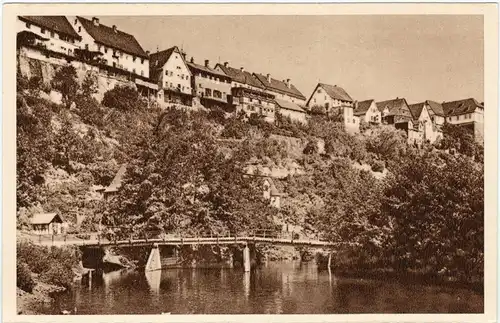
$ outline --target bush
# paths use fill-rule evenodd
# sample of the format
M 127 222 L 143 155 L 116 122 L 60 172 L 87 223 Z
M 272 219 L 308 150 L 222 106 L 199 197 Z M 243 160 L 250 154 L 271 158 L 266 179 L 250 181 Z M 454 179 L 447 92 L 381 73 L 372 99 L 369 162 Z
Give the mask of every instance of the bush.
M 122 111 L 130 111 L 139 107 L 140 104 L 139 99 L 139 93 L 134 87 L 126 85 L 116 85 L 112 90 L 108 90 L 104 95 L 102 103 L 105 107 L 111 108 L 115 108 Z
M 63 264 L 57 262 L 53 263 L 49 269 L 41 274 L 40 277 L 44 282 L 58 286 L 61 286 L 66 288 L 70 288 L 73 280 L 73 272 L 71 267 L 64 266 Z
M 313 154 L 317 154 L 319 150 L 318 146 L 316 141 L 312 140 L 310 141 L 309 141 L 303 151 L 303 154 L 309 155 Z
M 17 265 L 17 287 L 18 287 L 24 291 L 31 293 L 36 284 L 33 279 L 31 275 L 31 272 L 28 265 L 24 262 L 20 262 L 18 258 Z
M 68 108 L 73 101 L 77 93 L 79 86 L 77 80 L 77 76 L 76 69 L 71 65 L 66 65 L 57 70 L 51 82 L 52 88 L 58 91 L 62 94 L 62 101 Z
M 371 170 L 374 172 L 378 172 L 382 173 L 384 171 L 385 167 L 385 163 L 382 161 L 376 160 L 371 166 Z
M 89 95 L 78 95 L 75 102 L 77 107 L 77 112 L 81 119 L 86 123 L 99 127 L 103 127 L 105 124 L 104 118 L 105 116 L 105 111 L 100 106 L 97 100 Z

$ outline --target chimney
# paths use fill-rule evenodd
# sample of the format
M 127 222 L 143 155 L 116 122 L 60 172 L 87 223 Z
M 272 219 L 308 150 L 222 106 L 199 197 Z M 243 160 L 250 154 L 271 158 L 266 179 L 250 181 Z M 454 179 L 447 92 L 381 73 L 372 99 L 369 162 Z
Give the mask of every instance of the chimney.
M 186 53 L 183 51 L 181 51 L 181 54 L 184 60 L 186 59 Z
M 358 109 L 358 102 L 356 99 L 354 102 L 354 109 Z
M 223 66 L 224 64 L 224 67 L 228 67 L 228 62 L 224 62 Z
M 268 73 L 266 76 L 267 82 L 270 83 L 271 81 L 271 75 Z
M 209 67 L 209 60 L 205 60 L 205 67 Z
M 287 87 L 290 88 L 291 88 L 291 80 L 289 79 L 287 79 L 286 82 Z
M 99 18 L 95 17 L 92 17 L 92 22 L 95 26 L 99 26 Z
M 117 33 L 117 26 L 115 25 L 112 26 L 114 32 Z
M 194 63 L 194 57 L 191 57 L 190 62 L 190 63 Z
M 240 71 L 243 72 L 244 72 L 244 67 L 240 67 Z

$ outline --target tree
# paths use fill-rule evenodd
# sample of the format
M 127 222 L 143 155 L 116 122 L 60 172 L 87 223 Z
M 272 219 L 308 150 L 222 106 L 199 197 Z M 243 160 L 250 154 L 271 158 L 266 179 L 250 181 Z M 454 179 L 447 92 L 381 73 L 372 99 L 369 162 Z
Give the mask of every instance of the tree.
M 484 188 L 483 166 L 464 156 L 454 156 L 433 152 L 423 152 L 413 151 L 400 163 L 394 166 L 392 170 L 393 176 L 389 177 L 382 208 L 383 212 L 394 224 L 394 241 L 387 250 L 395 259 L 394 267 L 402 272 L 410 269 L 436 273 L 443 270 L 448 274 L 468 280 L 481 277 L 484 263 Z
M 83 95 L 89 97 L 98 92 L 98 87 L 99 89 L 98 82 L 98 76 L 90 71 L 88 72 L 87 72 L 85 77 L 82 83 L 81 89 Z
M 140 108 L 140 104 L 139 95 L 138 91 L 134 87 L 127 85 L 121 85 L 117 84 L 112 90 L 108 90 L 104 95 L 102 102 L 103 106 L 110 108 L 114 108 L 121 111 L 129 111 Z
M 78 90 L 79 86 L 77 80 L 77 76 L 76 69 L 71 65 L 67 65 L 58 69 L 55 74 L 51 82 L 52 88 L 61 93 L 63 102 L 68 108 L 74 100 Z
M 442 129 L 443 131 L 443 139 L 440 141 L 439 146 L 440 149 L 453 149 L 460 153 L 470 157 L 476 156 L 476 151 L 480 156 L 481 152 L 481 148 L 476 142 L 474 138 L 474 134 L 473 129 L 466 126 L 456 125 L 445 123 Z
M 377 155 L 381 160 L 393 160 L 405 152 L 407 148 L 405 133 L 390 126 L 382 126 L 380 127 L 372 128 L 369 133 L 366 133 L 366 150 Z

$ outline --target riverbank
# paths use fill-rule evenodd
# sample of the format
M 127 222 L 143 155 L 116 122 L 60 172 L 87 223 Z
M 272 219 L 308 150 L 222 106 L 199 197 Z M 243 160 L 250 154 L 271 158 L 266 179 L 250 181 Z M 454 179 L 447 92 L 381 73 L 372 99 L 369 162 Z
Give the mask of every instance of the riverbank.
M 51 295 L 54 293 L 64 292 L 66 288 L 38 281 L 35 278 L 36 285 L 33 289 L 31 293 L 21 290 L 18 286 L 16 297 L 16 309 L 18 314 L 23 315 L 33 315 L 42 314 L 41 308 L 45 306 L 50 306 L 50 304 L 54 302 L 54 300 Z

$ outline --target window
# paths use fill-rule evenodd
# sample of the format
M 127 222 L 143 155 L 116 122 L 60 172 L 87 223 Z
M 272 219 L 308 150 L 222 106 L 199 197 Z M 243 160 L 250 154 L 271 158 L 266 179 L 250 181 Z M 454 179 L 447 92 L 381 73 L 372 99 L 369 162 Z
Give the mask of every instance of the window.
M 89 45 L 87 44 L 85 44 L 85 49 L 88 50 L 89 50 Z
M 98 45 L 98 51 L 101 51 L 101 45 Z
M 43 28 L 41 28 L 41 33 L 44 34 L 45 34 L 45 29 Z
M 173 72 L 171 71 L 169 72 L 170 76 L 173 76 Z
M 173 83 L 171 81 L 170 83 L 170 87 L 173 87 Z
M 107 53 L 108 51 L 108 50 L 105 46 L 104 48 L 104 53 Z
M 113 62 L 113 67 L 117 68 L 116 67 L 116 62 Z
M 318 88 L 317 93 L 322 93 L 322 91 L 323 90 L 319 89 Z
M 136 71 L 135 67 L 133 70 L 134 75 L 135 74 L 137 74 Z
M 145 62 L 144 58 L 141 58 L 141 64 L 144 64 L 144 60 Z
M 74 21 L 74 25 L 76 25 L 78 20 L 76 18 Z
M 30 23 L 26 23 L 26 28 L 29 29 L 30 29 L 31 25 Z
M 167 69 L 165 72 L 166 77 L 167 75 L 168 77 L 169 72 Z
M 133 56 L 132 59 L 134 63 L 136 60 L 136 56 Z
M 81 32 L 81 26 L 78 27 L 78 32 Z
M 184 91 L 184 86 L 182 86 L 182 91 Z
M 209 88 L 205 89 L 205 96 L 211 96 L 211 94 L 212 96 L 211 89 L 207 89 Z
M 186 76 L 186 80 L 189 80 L 189 76 L 187 74 Z

